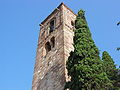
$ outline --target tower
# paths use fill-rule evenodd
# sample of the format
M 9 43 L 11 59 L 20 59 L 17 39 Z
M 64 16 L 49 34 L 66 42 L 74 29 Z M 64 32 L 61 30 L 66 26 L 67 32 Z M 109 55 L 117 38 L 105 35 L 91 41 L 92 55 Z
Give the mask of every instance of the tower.
M 38 44 L 36 56 L 36 63 L 35 63 L 33 79 L 32 86 L 32 90 L 63 90 L 65 83 L 68 80 L 66 66 L 65 67 L 67 58 L 68 59 L 69 54 L 73 49 L 74 51 L 73 42 L 73 38 L 74 34 L 73 32 L 74 22 L 76 18 L 76 14 L 64 4 L 62 3 L 40 24 L 40 32 L 38 42 Z

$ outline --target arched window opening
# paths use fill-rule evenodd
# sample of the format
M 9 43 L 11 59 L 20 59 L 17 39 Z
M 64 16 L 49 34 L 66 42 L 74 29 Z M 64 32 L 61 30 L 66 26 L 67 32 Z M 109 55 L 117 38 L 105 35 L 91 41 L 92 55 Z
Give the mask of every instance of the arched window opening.
M 54 48 L 55 44 L 55 37 L 52 37 L 51 40 L 51 47 Z
M 50 23 L 50 32 L 49 30 L 50 33 L 54 31 L 55 27 L 55 20 L 52 20 Z
M 51 50 L 51 46 L 49 42 L 48 42 L 45 44 L 46 54 Z

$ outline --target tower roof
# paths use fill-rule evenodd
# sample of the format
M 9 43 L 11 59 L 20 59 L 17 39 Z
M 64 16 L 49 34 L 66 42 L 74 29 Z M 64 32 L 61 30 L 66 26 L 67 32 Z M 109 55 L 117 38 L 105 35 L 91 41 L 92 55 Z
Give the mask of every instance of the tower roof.
M 69 10 L 75 15 L 77 16 L 77 14 L 76 14 L 69 8 L 62 2 L 49 16 L 47 16 L 47 18 L 43 21 L 40 23 L 43 24 L 47 21 L 47 19 L 51 17 L 51 15 L 55 13 L 57 10 L 58 8 L 59 10 L 62 5 L 64 6 Z

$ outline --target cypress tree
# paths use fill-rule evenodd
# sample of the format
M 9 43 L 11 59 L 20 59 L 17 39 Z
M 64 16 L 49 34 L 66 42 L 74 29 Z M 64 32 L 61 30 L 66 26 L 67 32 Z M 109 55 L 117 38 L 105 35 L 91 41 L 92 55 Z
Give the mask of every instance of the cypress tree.
M 72 79 L 68 82 L 66 82 L 65 90 L 67 88 L 69 88 L 71 90 L 104 90 L 108 89 L 111 85 L 111 83 L 106 74 L 106 73 L 103 72 L 103 65 L 101 60 L 100 59 L 99 55 L 99 51 L 94 42 L 92 39 L 91 34 L 84 15 L 85 12 L 82 10 L 81 9 L 78 13 L 78 17 L 77 15 L 75 22 L 74 39 L 74 50 L 75 51 L 71 52 L 66 65 L 68 67 L 66 67 L 68 71 L 68 76 L 72 77 L 70 78 Z
M 112 82 L 113 86 L 113 88 L 112 86 L 113 90 L 119 90 L 116 88 L 119 88 L 120 90 L 120 86 L 118 86 L 119 80 L 120 80 L 120 76 L 118 74 L 118 69 L 117 69 L 115 64 L 113 60 L 107 51 L 104 51 L 102 55 L 103 65 L 104 70 L 103 68 L 104 72 L 106 72 L 106 73 L 108 77 Z
M 105 71 L 107 75 L 110 80 L 114 80 L 115 75 L 116 77 L 117 72 L 116 65 L 115 65 L 113 60 L 109 54 L 108 52 L 104 51 L 102 55 L 103 64 L 104 70 Z
M 118 73 L 115 84 L 114 85 L 115 88 L 116 86 L 117 90 L 120 90 L 120 69 L 118 69 Z

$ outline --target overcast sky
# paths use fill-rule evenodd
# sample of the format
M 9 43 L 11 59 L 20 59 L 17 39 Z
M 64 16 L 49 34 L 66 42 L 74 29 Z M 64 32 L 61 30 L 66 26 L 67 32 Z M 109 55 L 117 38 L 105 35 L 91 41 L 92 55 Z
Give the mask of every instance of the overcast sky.
M 77 13 L 79 9 L 82 9 L 86 11 L 86 17 L 94 40 L 101 53 L 105 50 L 109 52 L 109 53 L 112 57 L 117 65 L 120 65 L 120 51 L 116 51 L 116 47 L 120 47 L 120 26 L 116 25 L 119 20 L 120 22 L 120 0 L 0 0 L 0 90 L 31 90 L 33 74 L 35 60 L 37 44 L 38 37 L 39 31 L 39 23 L 43 21 L 61 2 L 63 2 L 76 13 Z

